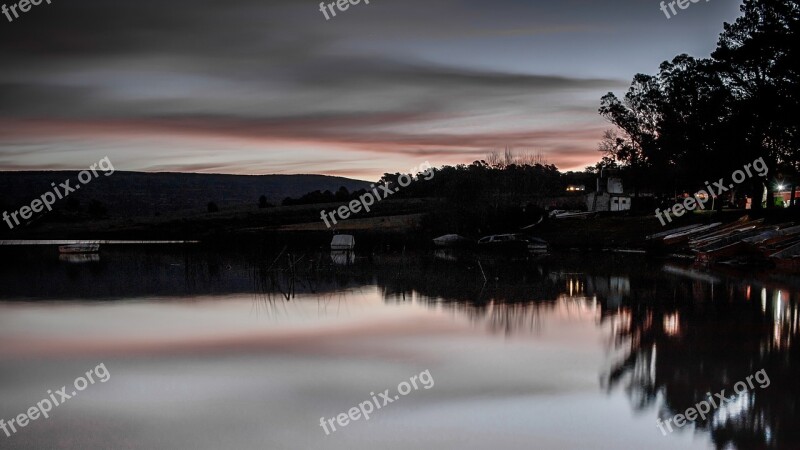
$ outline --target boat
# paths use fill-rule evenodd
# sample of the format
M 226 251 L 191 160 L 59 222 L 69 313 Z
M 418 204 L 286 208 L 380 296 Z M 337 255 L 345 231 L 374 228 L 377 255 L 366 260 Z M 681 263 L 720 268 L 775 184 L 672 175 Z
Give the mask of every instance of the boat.
M 597 212 L 593 211 L 584 212 L 580 211 L 571 211 L 555 210 L 550 213 L 549 217 L 555 219 L 561 220 L 566 219 L 585 219 L 596 216 Z
M 528 230 L 533 228 L 539 225 L 544 222 L 545 216 L 543 215 L 534 223 L 521 228 L 520 230 Z
M 496 235 L 485 236 L 478 241 L 478 248 L 482 250 L 505 253 L 527 253 L 542 254 L 548 252 L 548 245 L 546 241 L 534 237 L 521 234 L 500 234 Z
M 776 241 L 769 241 L 758 245 L 757 248 L 763 256 L 768 258 L 771 255 L 800 243 L 800 236 L 794 235 L 789 236 L 784 236 Z
M 703 264 L 707 264 L 715 262 L 725 258 L 730 258 L 736 256 L 742 256 L 748 253 L 749 249 L 748 246 L 742 239 L 735 238 L 725 239 L 719 242 L 716 242 L 698 251 L 696 258 L 696 262 Z
M 100 244 L 70 244 L 68 245 L 63 245 L 58 247 L 59 253 L 64 254 L 70 254 L 93 253 L 97 253 L 99 250 Z
M 689 247 L 694 251 L 718 242 L 729 239 L 738 235 L 743 238 L 758 234 L 757 225 L 751 225 L 749 226 L 744 226 L 739 228 L 729 229 L 704 237 L 699 237 L 694 239 L 690 239 L 688 243 Z M 741 233 L 748 233 L 746 236 Z
M 456 247 L 465 245 L 469 243 L 469 240 L 459 235 L 455 234 L 447 234 L 433 239 L 434 244 L 438 247 Z
M 779 269 L 794 271 L 800 271 L 800 243 L 799 243 L 771 255 L 770 258 Z
M 715 230 L 715 232 L 705 236 L 701 236 L 693 239 L 689 239 L 689 246 L 695 249 L 739 233 L 754 230 L 760 226 L 764 221 L 764 219 L 749 221 L 749 218 L 745 220 L 746 216 L 732 223 Z
M 702 224 L 695 224 L 691 225 L 685 226 L 661 232 L 646 236 L 645 240 L 648 241 L 656 240 L 660 240 L 670 235 L 689 231 L 696 228 L 703 226 Z
M 763 229 L 739 230 L 725 237 L 716 240 L 701 247 L 696 247 L 697 257 L 696 261 L 699 263 L 708 263 L 717 261 L 723 258 L 729 258 L 735 256 L 740 256 L 755 252 L 745 239 L 763 234 L 766 231 L 774 230 L 774 228 L 768 227 Z
M 330 245 L 332 250 L 336 250 L 343 251 L 353 250 L 355 245 L 355 241 L 354 236 L 341 234 L 342 235 L 334 235 Z
M 731 243 L 740 242 L 746 244 L 745 238 L 746 239 L 758 236 L 767 231 L 774 231 L 774 227 L 757 228 L 755 227 L 745 227 L 736 230 L 722 237 L 717 238 L 710 241 L 698 241 L 698 243 L 692 246 L 693 250 L 697 252 L 702 252 L 720 248 Z
M 765 232 L 757 236 L 751 238 L 745 239 L 745 242 L 759 248 L 778 247 L 786 247 L 783 243 L 788 243 L 796 239 L 800 238 L 800 226 L 786 226 L 779 229 Z M 769 254 L 775 253 L 774 251 Z
M 680 244 L 690 240 L 694 236 L 700 233 L 706 232 L 715 228 L 721 225 L 721 221 L 706 225 L 703 225 L 686 230 L 667 235 L 663 237 L 663 243 L 668 246 Z
M 782 259 L 800 259 L 800 243 L 799 243 L 787 248 L 783 250 L 770 255 L 771 258 Z
M 755 227 L 751 230 L 750 227 L 741 228 L 726 236 L 715 240 L 701 247 L 695 247 L 694 250 L 698 253 L 696 262 L 707 263 L 718 261 L 724 258 L 741 257 L 753 258 L 761 253 L 752 241 L 761 239 L 765 236 L 772 236 L 772 233 L 778 231 L 778 225 L 773 226 Z

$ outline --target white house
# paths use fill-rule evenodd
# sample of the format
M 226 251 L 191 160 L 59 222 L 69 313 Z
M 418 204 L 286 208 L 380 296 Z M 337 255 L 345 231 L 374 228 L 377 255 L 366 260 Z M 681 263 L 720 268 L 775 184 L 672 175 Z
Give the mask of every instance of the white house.
M 616 177 L 609 177 L 605 179 L 602 171 L 597 180 L 597 191 L 586 195 L 587 210 L 591 212 L 602 212 L 600 211 L 610 212 L 629 211 L 631 208 L 631 197 L 624 193 L 623 184 L 621 179 Z

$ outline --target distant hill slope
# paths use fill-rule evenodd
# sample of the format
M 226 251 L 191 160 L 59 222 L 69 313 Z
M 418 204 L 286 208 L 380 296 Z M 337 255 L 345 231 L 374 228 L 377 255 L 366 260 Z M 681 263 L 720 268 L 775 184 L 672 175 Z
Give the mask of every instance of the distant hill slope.
M 221 208 L 249 205 L 256 206 L 261 195 L 265 195 L 270 202 L 278 205 L 285 197 L 297 197 L 315 190 L 334 192 L 343 186 L 351 191 L 369 187 L 369 182 L 345 178 L 320 175 L 263 175 L 257 176 L 183 173 L 148 173 L 118 171 L 109 176 L 101 175 L 67 197 L 79 199 L 83 210 L 93 199 L 101 202 L 108 210 L 110 216 L 121 217 L 152 216 L 157 213 L 184 211 L 205 211 L 208 202 L 214 202 Z M 0 208 L 10 211 L 26 205 L 46 192 L 52 190 L 51 183 L 55 182 L 56 186 L 68 179 L 72 187 L 79 184 L 76 171 L 38 171 L 34 172 L 0 172 Z M 66 209 L 67 199 L 56 201 L 53 209 L 62 210 Z

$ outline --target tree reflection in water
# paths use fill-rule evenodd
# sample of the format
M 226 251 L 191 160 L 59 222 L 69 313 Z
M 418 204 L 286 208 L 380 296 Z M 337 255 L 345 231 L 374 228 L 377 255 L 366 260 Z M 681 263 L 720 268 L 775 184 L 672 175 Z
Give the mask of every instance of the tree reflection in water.
M 708 431 L 718 448 L 800 448 L 800 436 L 796 427 L 800 423 L 798 382 L 800 371 L 797 345 L 793 342 L 798 334 L 798 293 L 797 287 L 727 276 L 716 279 L 704 279 L 687 270 L 684 274 L 669 275 L 639 284 L 634 277 L 630 295 L 623 297 L 621 303 L 603 302 L 603 320 L 611 325 L 614 347 L 624 353 L 604 378 L 608 390 L 620 385 L 628 392 L 636 410 L 658 406 L 660 417 L 667 418 L 680 413 L 724 388 L 728 397 L 734 394 L 733 385 L 764 368 L 772 382 L 766 389 L 756 388 L 714 411 L 705 420 L 697 418 L 696 427 Z
M 618 355 L 602 378 L 602 385 L 609 390 L 620 387 L 628 394 L 636 411 L 659 407 L 659 417 L 666 418 L 680 413 L 724 389 L 729 397 L 734 394 L 733 385 L 764 368 L 770 379 L 770 385 L 765 390 L 758 386 L 695 422 L 696 429 L 709 432 L 717 448 L 800 448 L 800 413 L 798 409 L 800 362 L 796 341 L 800 327 L 800 280 L 766 273 L 756 277 L 739 273 L 708 274 L 651 260 L 599 257 L 591 261 L 569 258 L 525 266 L 490 266 L 489 282 L 484 285 L 480 273 L 468 267 L 443 266 L 436 262 L 419 263 L 414 269 L 376 278 L 388 298 L 416 291 L 432 305 L 444 305 L 468 316 L 475 322 L 487 323 L 492 331 L 507 333 L 535 330 L 542 308 L 551 309 L 565 303 L 577 308 L 598 307 L 599 323 L 611 330 L 611 347 Z M 693 425 L 687 425 L 680 431 L 687 432 Z M 654 421 L 654 433 L 661 437 Z

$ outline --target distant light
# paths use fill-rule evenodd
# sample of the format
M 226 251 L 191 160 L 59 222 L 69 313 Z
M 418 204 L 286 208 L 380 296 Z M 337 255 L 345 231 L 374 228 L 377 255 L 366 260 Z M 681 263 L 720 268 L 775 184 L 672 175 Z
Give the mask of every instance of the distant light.
M 782 184 L 780 184 L 777 186 L 778 190 L 782 190 L 786 187 Z

